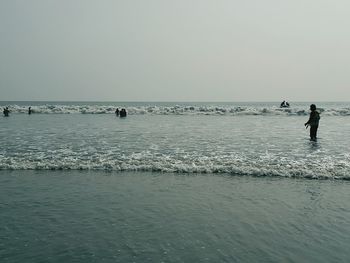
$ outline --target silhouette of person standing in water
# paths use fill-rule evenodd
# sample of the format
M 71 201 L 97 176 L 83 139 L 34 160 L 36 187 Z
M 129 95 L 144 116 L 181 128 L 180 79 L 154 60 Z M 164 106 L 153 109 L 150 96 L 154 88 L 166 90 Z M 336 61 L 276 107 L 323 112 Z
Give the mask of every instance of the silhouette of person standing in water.
M 311 104 L 310 107 L 311 112 L 310 115 L 309 120 L 305 123 L 306 129 L 309 125 L 310 127 L 310 138 L 312 141 L 316 141 L 317 137 L 317 132 L 319 124 L 320 117 L 318 112 L 316 110 L 316 106 L 315 104 Z
M 30 106 L 28 109 L 28 114 L 31 115 L 32 111 Z
M 3 113 L 5 117 L 9 117 L 9 112 L 10 112 L 7 106 L 5 109 L 4 107 Z
M 116 116 L 120 116 L 119 115 L 120 112 L 118 107 L 115 111 Z

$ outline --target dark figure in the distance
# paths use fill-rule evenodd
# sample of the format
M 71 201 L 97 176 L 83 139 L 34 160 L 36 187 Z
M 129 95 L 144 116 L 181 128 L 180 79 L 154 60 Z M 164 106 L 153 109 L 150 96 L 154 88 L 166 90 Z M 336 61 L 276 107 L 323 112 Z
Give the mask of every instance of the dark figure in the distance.
M 284 101 L 280 104 L 280 108 L 288 108 L 290 106 L 288 102 Z
M 31 115 L 32 111 L 30 106 L 28 109 L 28 114 Z
M 10 112 L 7 106 L 5 109 L 4 107 L 3 113 L 5 117 L 8 117 L 9 116 L 9 112 Z
M 115 111 L 116 116 L 120 116 L 119 115 L 120 112 L 118 107 Z
M 123 107 L 120 112 L 120 117 L 126 117 L 127 115 L 127 113 L 125 109 Z
M 311 112 L 310 115 L 309 120 L 305 123 L 306 129 L 309 125 L 310 127 L 310 138 L 312 141 L 316 141 L 317 137 L 317 131 L 319 124 L 320 117 L 318 112 L 316 110 L 316 106 L 315 104 L 311 104 L 310 107 Z

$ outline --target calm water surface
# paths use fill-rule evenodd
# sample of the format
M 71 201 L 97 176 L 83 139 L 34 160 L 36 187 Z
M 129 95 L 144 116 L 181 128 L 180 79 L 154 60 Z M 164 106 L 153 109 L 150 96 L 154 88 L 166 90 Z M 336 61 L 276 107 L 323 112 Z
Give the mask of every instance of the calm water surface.
M 350 257 L 349 245 L 350 229 L 350 198 L 349 183 L 345 181 L 325 181 L 297 179 L 243 177 L 238 176 L 162 174 L 71 171 L 0 171 L 0 262 L 347 262 Z

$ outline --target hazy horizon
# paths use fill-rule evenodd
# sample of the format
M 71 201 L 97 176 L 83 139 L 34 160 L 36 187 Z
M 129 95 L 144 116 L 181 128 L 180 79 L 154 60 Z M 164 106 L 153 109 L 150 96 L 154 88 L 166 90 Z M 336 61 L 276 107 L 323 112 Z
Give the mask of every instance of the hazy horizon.
M 20 1 L 0 1 L 0 31 L 2 36 L 0 42 L 0 89 L 2 101 L 69 101 L 174 102 L 269 102 L 287 100 L 293 102 L 350 101 L 350 80 L 349 53 L 350 37 L 348 31 L 350 2 L 343 0 L 333 2 L 328 0 L 288 1 L 267 0 L 235 1 L 169 1 L 153 0 L 141 2 L 110 0 L 94 1 L 90 0 L 62 1 L 45 0 Z

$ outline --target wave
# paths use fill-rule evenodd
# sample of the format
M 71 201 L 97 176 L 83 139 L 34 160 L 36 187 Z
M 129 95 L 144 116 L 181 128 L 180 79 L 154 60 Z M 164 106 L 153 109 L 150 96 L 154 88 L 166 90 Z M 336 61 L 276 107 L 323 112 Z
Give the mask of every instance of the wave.
M 312 160 L 302 159 L 298 160 L 269 155 L 258 158 L 248 158 L 240 155 L 212 156 L 204 156 L 196 157 L 193 155 L 184 155 L 178 156 L 154 154 L 148 151 L 126 155 L 121 155 L 116 158 L 116 154 L 111 153 L 89 155 L 87 154 L 65 154 L 56 152 L 53 156 L 51 152 L 46 154 L 42 153 L 36 156 L 30 154 L 18 155 L 10 157 L 0 154 L 0 170 L 94 170 L 115 171 L 119 172 L 126 171 L 142 171 L 168 173 L 180 173 L 195 174 L 199 173 L 212 174 L 226 174 L 256 176 L 274 176 L 294 178 L 333 179 L 337 179 L 350 180 L 350 154 L 346 154 L 340 158 L 332 160 L 329 156 Z
M 271 115 L 288 116 L 304 116 L 309 114 L 309 111 L 304 108 L 298 107 L 285 108 L 273 107 L 229 106 L 185 106 L 181 105 L 169 106 L 162 106 L 152 105 L 150 106 L 133 106 L 127 107 L 128 114 L 133 115 L 141 115 L 145 114 L 154 115 L 227 115 L 231 116 L 248 115 L 256 115 L 267 116 Z M 114 114 L 116 108 L 122 108 L 121 106 L 115 105 L 62 105 L 58 104 L 52 105 L 46 104 L 48 105 L 32 106 L 32 112 L 39 114 Z M 350 116 L 350 107 L 348 108 L 318 108 L 318 110 L 322 115 L 331 116 Z M 28 109 L 28 106 L 20 105 L 10 105 L 9 108 L 12 113 L 27 113 Z

